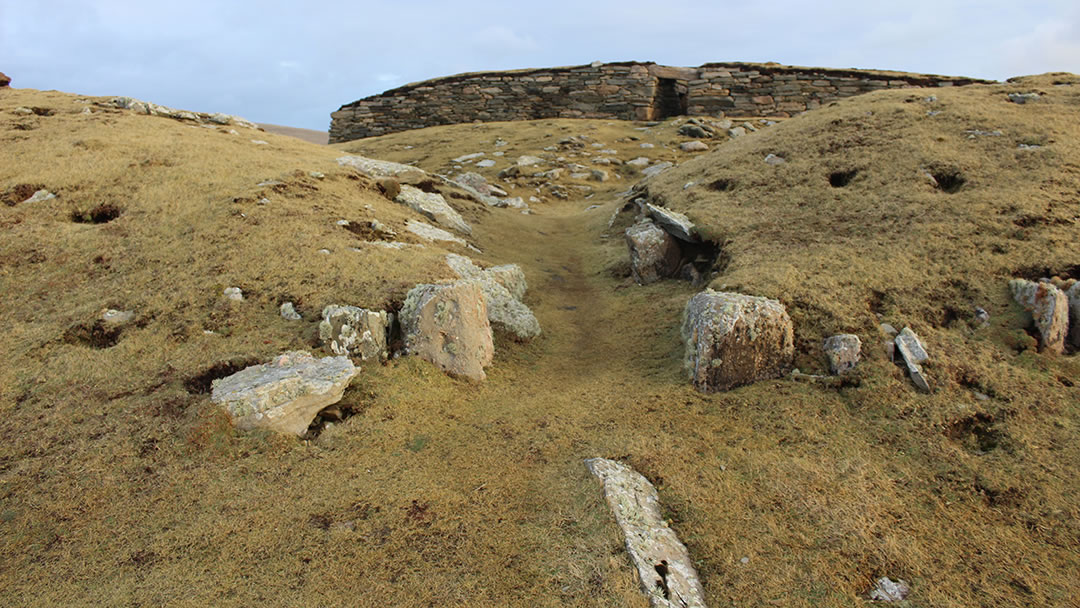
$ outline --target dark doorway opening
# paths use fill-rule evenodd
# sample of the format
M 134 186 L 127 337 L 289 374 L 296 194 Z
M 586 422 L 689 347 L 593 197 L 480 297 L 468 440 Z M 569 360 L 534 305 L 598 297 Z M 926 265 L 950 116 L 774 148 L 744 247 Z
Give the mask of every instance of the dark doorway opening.
M 686 115 L 688 107 L 687 87 L 685 83 L 680 84 L 678 80 L 666 78 L 658 78 L 657 90 L 653 103 L 653 120 L 661 120 L 675 116 Z

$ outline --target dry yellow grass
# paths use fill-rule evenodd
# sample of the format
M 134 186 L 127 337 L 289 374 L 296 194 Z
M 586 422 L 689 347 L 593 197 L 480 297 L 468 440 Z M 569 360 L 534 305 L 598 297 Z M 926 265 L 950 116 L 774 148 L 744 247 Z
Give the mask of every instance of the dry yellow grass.
M 314 320 L 324 303 L 393 306 L 413 283 L 450 277 L 437 246 L 405 253 L 368 248 L 334 221 L 374 217 L 399 229 L 410 215 L 333 160 L 344 149 L 449 172 L 452 158 L 472 152 L 536 153 L 567 135 L 584 134 L 632 156 L 683 160 L 671 122 L 640 132 L 641 124 L 568 120 L 442 127 L 327 147 L 242 129 L 239 136 L 120 111 L 84 116 L 74 95 L 0 90 L 0 193 L 19 184 L 43 184 L 61 196 L 44 204 L 0 206 L 0 307 L 11 321 L 0 343 L 0 594 L 8 605 L 645 606 L 612 519 L 582 459 L 601 456 L 625 460 L 657 484 L 667 516 L 695 559 L 711 606 L 860 606 L 873 578 L 888 576 L 912 582 L 911 606 L 1067 605 L 1080 590 L 1072 576 L 1080 567 L 1077 356 L 1053 358 L 1032 351 L 1021 311 L 1009 303 L 1004 282 L 1017 269 L 1074 267 L 1079 158 L 1074 89 L 1038 81 L 1026 85 L 883 93 L 854 98 L 721 146 L 655 179 L 649 189 L 724 242 L 731 263 L 712 283 L 781 298 L 795 318 L 801 368 L 821 368 L 820 337 L 843 329 L 861 334 L 867 355 L 858 385 L 835 389 L 778 379 L 711 396 L 692 391 L 681 368 L 678 317 L 693 288 L 680 281 L 637 287 L 624 278 L 625 244 L 605 223 L 632 179 L 596 184 L 593 198 L 533 204 L 534 216 L 453 199 L 474 227 L 479 263 L 520 263 L 545 335 L 526 345 L 497 337 L 496 360 L 482 386 L 456 381 L 414 358 L 366 366 L 342 402 L 356 414 L 309 441 L 235 432 L 191 381 L 219 362 L 261 359 L 290 348 L 313 348 Z M 935 394 L 922 396 L 880 352 L 879 321 L 911 325 L 928 341 Z M 70 331 L 108 307 L 134 309 L 140 320 L 110 348 L 91 348 Z M 957 194 L 936 193 L 918 177 L 919 166 L 954 164 L 970 181 Z M 124 210 L 104 225 L 73 223 L 70 216 L 104 203 Z M 1001 100 L 1003 90 L 1045 90 L 1040 103 L 1017 107 Z M 977 331 L 965 323 L 974 304 L 991 310 L 993 327 Z M 297 301 L 306 321 L 290 325 L 276 314 L 282 299 Z M 827 173 L 852 168 L 861 171 L 846 188 L 830 188 Z M 1001 129 L 1006 135 L 969 140 L 956 129 Z M 52 116 L 14 117 L 16 105 L 54 109 Z M 220 289 L 243 287 L 249 300 L 228 305 Z M 1045 147 L 1017 157 L 1017 142 L 1038 137 Z M 942 112 L 933 124 L 921 99 L 932 92 Z M 769 151 L 789 158 L 782 168 L 760 163 Z M 525 198 L 536 191 L 524 180 L 506 186 Z M 724 193 L 701 187 L 723 178 L 736 184 Z M 280 191 L 255 185 L 268 178 L 286 182 Z

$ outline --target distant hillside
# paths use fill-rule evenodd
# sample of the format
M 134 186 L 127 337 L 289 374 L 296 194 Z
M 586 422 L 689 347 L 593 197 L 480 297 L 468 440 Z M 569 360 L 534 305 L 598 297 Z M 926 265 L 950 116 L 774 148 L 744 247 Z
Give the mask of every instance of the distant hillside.
M 288 136 L 296 138 L 315 144 L 324 145 L 328 144 L 328 133 L 314 130 L 263 123 L 258 123 L 261 128 L 270 133 Z

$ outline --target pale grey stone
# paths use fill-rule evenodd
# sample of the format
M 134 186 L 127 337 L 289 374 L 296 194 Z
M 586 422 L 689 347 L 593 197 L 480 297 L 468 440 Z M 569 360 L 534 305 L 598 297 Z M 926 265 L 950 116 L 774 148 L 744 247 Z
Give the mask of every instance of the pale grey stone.
M 472 235 L 472 228 L 460 215 L 457 211 L 448 204 L 441 194 L 435 193 L 428 193 L 409 185 L 402 185 L 400 194 L 394 199 L 398 202 L 406 205 L 414 210 L 444 226 L 468 235 Z
M 600 169 L 592 169 L 588 175 L 588 179 L 592 181 L 605 182 L 609 180 L 609 176 L 608 172 Z
M 455 283 L 443 285 L 421 284 L 410 290 L 400 312 L 405 353 L 418 356 L 438 366 L 449 374 L 477 381 L 487 379 L 483 368 L 491 364 L 494 351 L 492 333 L 481 286 L 477 280 L 464 279 Z
M 908 596 L 910 589 L 908 583 L 903 580 L 899 579 L 895 582 L 886 577 L 882 577 L 876 581 L 875 586 L 869 593 L 869 599 L 874 601 L 891 602 L 903 601 Z
M 301 315 L 296 311 L 293 302 L 283 302 L 279 309 L 280 314 L 283 319 L 293 321 L 297 321 L 302 320 Z
M 785 164 L 787 161 L 782 157 L 780 157 L 774 154 L 770 153 L 765 157 L 764 161 L 766 164 L 775 165 Z
M 478 152 L 476 153 L 466 154 L 458 157 L 452 160 L 452 162 L 457 163 L 462 163 L 478 158 L 485 156 L 485 152 Z
M 707 144 L 704 143 L 704 142 L 698 141 L 683 142 L 679 147 L 681 151 L 686 152 L 692 152 L 705 151 L 709 149 Z
M 919 338 L 909 327 L 905 327 L 895 339 L 896 351 L 899 352 L 907 368 L 912 381 L 920 390 L 929 393 L 931 389 L 920 363 L 926 361 L 929 357 Z
M 680 249 L 674 237 L 651 221 L 646 220 L 628 227 L 625 232 L 625 237 L 629 251 L 632 276 L 638 284 L 649 284 L 671 276 L 677 271 L 680 259 Z
M 861 346 L 861 341 L 857 335 L 851 334 L 840 334 L 828 337 L 825 341 L 823 347 L 829 360 L 830 373 L 835 374 L 844 374 L 854 369 L 860 360 Z
M 685 241 L 692 242 L 698 242 L 700 239 L 695 225 L 691 222 L 687 216 L 681 213 L 658 206 L 648 202 L 645 207 L 646 214 L 650 217 L 658 224 L 674 236 Z
M 730 137 L 734 138 L 742 136 L 746 134 L 746 130 L 742 127 L 735 127 L 733 128 L 727 129 L 727 133 Z
M 640 171 L 645 178 L 650 178 L 675 165 L 670 162 L 664 161 L 652 165 Z
M 45 189 L 42 189 L 37 191 L 29 198 L 23 202 L 24 204 L 29 203 L 37 203 L 57 198 L 57 196 Z
M 386 360 L 388 356 L 388 334 L 393 321 L 393 316 L 385 311 L 374 311 L 348 305 L 328 305 L 323 310 L 319 330 L 320 339 L 335 355 L 358 356 L 363 360 Z
M 266 141 L 262 140 L 251 140 L 251 143 L 258 145 L 268 145 L 270 144 Z
M 241 301 L 244 299 L 243 294 L 241 289 L 237 287 L 228 287 L 223 290 L 223 295 L 230 300 L 237 301 Z
M 518 158 L 516 161 L 516 165 L 520 167 L 535 166 L 544 163 L 544 160 L 538 157 L 529 155 L 518 156 Z
M 439 228 L 430 225 L 423 222 L 412 220 L 406 220 L 406 230 L 420 237 L 430 241 L 445 241 L 457 243 L 463 246 L 468 246 L 465 240 Z
M 725 390 L 764 379 L 783 377 L 791 366 L 794 355 L 793 332 L 792 324 L 784 306 L 776 300 L 728 292 L 718 292 L 708 289 L 689 299 L 684 311 L 681 334 L 685 345 L 685 366 L 695 387 L 705 393 Z
M 653 608 L 705 608 L 704 593 L 688 551 L 664 519 L 656 490 L 647 479 L 626 465 L 607 459 L 595 458 L 584 461 L 590 472 L 602 481 L 605 498 L 624 536 L 626 550 L 637 572 L 639 581 Z
M 651 159 L 644 157 L 639 157 L 632 160 L 626 162 L 626 164 L 632 166 L 640 168 L 646 167 L 651 163 Z
M 1040 334 L 1040 350 L 1061 355 L 1064 351 L 1069 321 L 1069 297 L 1049 281 L 1036 282 L 1023 279 L 1015 279 L 1008 282 L 1013 298 L 1031 313 Z
M 101 314 L 101 321 L 107 325 L 122 325 L 130 323 L 135 319 L 135 311 L 124 311 L 112 309 L 107 309 Z
M 212 381 L 212 400 L 225 408 L 235 426 L 242 430 L 264 429 L 276 432 L 303 435 L 318 412 L 340 400 L 346 387 L 359 371 L 347 357 L 329 357 L 317 360 L 309 352 L 293 351 L 279 356 L 269 363 L 249 367 L 228 377 Z
M 639 147 L 643 149 L 651 149 L 655 147 L 655 145 L 651 143 L 641 143 Z
M 350 166 L 371 177 L 395 177 L 407 174 L 422 174 L 423 172 L 414 166 L 363 157 L 361 156 L 350 155 L 338 158 L 337 161 L 341 166 Z
M 1008 100 L 1014 103 L 1022 105 L 1028 102 L 1038 100 L 1041 96 L 1035 92 L 1029 92 L 1027 93 L 1008 93 Z
M 489 321 L 505 330 L 519 340 L 529 340 L 541 334 L 540 325 L 532 311 L 522 302 L 527 286 L 524 274 L 516 263 L 483 269 L 465 256 L 454 254 L 447 254 L 446 259 L 448 265 L 459 277 L 477 281 L 481 287 L 486 304 Z

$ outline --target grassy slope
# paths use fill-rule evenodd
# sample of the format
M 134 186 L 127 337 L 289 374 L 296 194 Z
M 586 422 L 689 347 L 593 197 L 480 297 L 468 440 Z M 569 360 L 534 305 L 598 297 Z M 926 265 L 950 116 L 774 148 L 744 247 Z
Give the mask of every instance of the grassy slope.
M 484 385 L 460 383 L 413 359 L 366 367 L 344 400 L 359 413 L 308 442 L 232 432 L 207 399 L 184 386 L 212 364 L 310 346 L 316 313 L 326 302 L 389 305 L 414 282 L 448 276 L 437 250 L 351 253 L 358 240 L 333 222 L 374 216 L 398 229 L 409 215 L 332 160 L 343 148 L 446 172 L 453 157 L 472 152 L 538 153 L 565 135 L 586 134 L 619 150 L 619 156 L 681 159 L 671 123 L 647 130 L 608 121 L 551 121 L 442 127 L 326 148 L 242 129 L 240 137 L 125 112 L 83 116 L 73 96 L 15 90 L 0 92 L 0 189 L 40 182 L 62 196 L 41 206 L 0 206 L 0 304 L 16 323 L 0 343 L 7 364 L 0 373 L 0 557 L 0 592 L 13 604 L 342 605 L 644 605 L 607 509 L 580 461 L 593 455 L 625 459 L 657 483 L 668 517 L 697 561 L 711 604 L 853 606 L 876 576 L 911 580 L 914 606 L 1062 604 L 1077 591 L 1077 427 L 1076 356 L 1051 359 L 1026 348 L 1023 316 L 1008 302 L 1003 282 L 1016 267 L 1068 267 L 1076 225 L 1040 223 L 1004 230 L 1019 215 L 1055 217 L 1076 206 L 1075 102 L 1066 89 L 1038 85 L 937 91 L 942 122 L 928 124 L 920 93 L 886 92 L 838 104 L 725 145 L 656 179 L 649 190 L 726 240 L 732 263 L 713 283 L 781 298 L 795 316 L 801 368 L 820 369 L 819 339 L 838 329 L 860 333 L 868 355 L 860 385 L 836 391 L 785 379 L 707 397 L 688 388 L 681 367 L 677 317 L 693 289 L 680 281 L 637 287 L 625 279 L 625 244 L 604 225 L 630 179 L 598 184 L 592 199 L 534 204 L 535 215 L 465 206 L 485 263 L 520 262 L 545 335 L 527 346 L 498 340 L 496 360 Z M 936 394 L 921 396 L 880 353 L 874 309 L 896 325 L 910 324 L 927 339 Z M 90 321 L 103 307 L 135 308 L 142 324 L 106 350 L 64 341 L 68 327 Z M 916 169 L 932 162 L 954 164 L 968 176 L 970 189 L 949 195 L 924 188 Z M 121 218 L 103 225 L 72 224 L 69 213 L 104 201 L 124 207 Z M 998 90 L 1045 89 L 1055 107 L 1005 105 Z M 1008 172 L 1017 139 L 1043 136 L 1046 144 L 1021 171 Z M 843 190 L 821 184 L 825 172 L 855 166 L 863 171 Z M 978 333 L 963 323 L 972 304 L 991 310 L 994 327 Z M 308 319 L 298 326 L 279 320 L 275 306 L 288 296 Z M 221 302 L 220 289 L 235 283 L 253 295 L 239 306 Z M 1007 137 L 969 141 L 956 128 L 1003 129 Z M 978 436 L 955 424 L 979 413 L 992 419 Z M 786 155 L 790 164 L 765 173 L 759 161 L 768 151 Z M 56 108 L 53 116 L 12 117 L 18 105 Z M 734 178 L 730 193 L 681 187 Z M 537 194 L 526 179 L 506 185 L 517 195 Z M 283 193 L 254 186 L 265 178 L 286 181 Z M 922 272 L 897 262 L 899 252 L 922 263 Z M 945 327 L 947 305 L 962 317 Z M 630 137 L 658 144 L 644 151 Z M 971 388 L 993 395 L 979 403 Z

